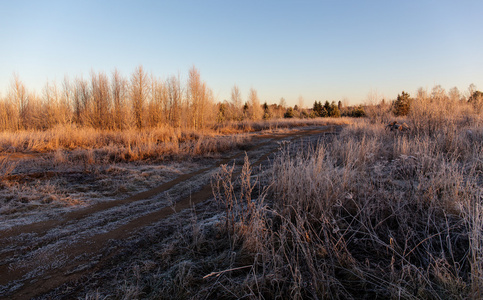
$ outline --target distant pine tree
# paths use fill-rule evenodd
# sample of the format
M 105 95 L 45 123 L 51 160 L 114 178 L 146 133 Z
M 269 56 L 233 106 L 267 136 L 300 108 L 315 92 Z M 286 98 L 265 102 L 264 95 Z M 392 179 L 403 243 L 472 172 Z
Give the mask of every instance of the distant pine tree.
M 411 101 L 410 96 L 409 94 L 403 91 L 401 95 L 398 94 L 397 100 L 394 103 L 394 112 L 396 116 L 405 116 L 409 113 Z
M 340 117 L 340 111 L 338 107 L 338 105 L 336 105 L 334 101 L 333 101 L 330 106 L 329 118 L 330 117 L 336 117 L 336 118 Z
M 285 113 L 284 116 L 284 118 L 293 118 L 294 116 L 294 112 L 292 108 L 290 106 Z

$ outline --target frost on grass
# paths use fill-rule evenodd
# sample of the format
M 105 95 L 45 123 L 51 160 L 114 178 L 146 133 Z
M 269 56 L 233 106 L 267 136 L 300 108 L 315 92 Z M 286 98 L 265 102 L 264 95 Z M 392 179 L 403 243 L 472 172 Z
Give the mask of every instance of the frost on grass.
M 31 159 L 19 160 L 16 164 L 15 171 L 11 172 L 0 181 L 0 230 L 53 218 L 57 215 L 76 209 L 82 208 L 100 202 L 121 199 L 154 187 L 171 180 L 193 169 L 200 168 L 194 163 L 167 162 L 162 164 L 144 163 L 126 163 L 86 165 L 81 161 L 75 160 L 77 154 L 71 154 L 65 158 L 65 154 L 57 152 L 49 156 L 39 157 Z
M 481 299 L 482 291 L 482 184 L 481 159 L 483 135 L 475 137 L 458 131 L 441 133 L 436 136 L 421 135 L 403 136 L 387 133 L 381 125 L 363 122 L 355 126 L 349 126 L 331 141 L 322 141 L 317 145 L 301 150 L 300 145 L 284 143 L 269 169 L 255 186 L 260 190 L 270 186 L 267 193 L 251 190 L 254 175 L 247 171 L 239 175 L 231 166 L 223 165 L 212 186 L 222 212 L 204 222 L 196 215 L 184 219 L 171 239 L 153 247 L 157 256 L 136 260 L 132 269 L 125 271 L 125 288 L 118 289 L 119 296 L 156 297 L 167 294 L 180 298 L 271 298 L 283 295 L 296 299 L 402 298 L 407 299 Z M 154 261 L 158 267 L 142 272 L 143 261 Z M 482 132 L 479 126 L 473 132 Z

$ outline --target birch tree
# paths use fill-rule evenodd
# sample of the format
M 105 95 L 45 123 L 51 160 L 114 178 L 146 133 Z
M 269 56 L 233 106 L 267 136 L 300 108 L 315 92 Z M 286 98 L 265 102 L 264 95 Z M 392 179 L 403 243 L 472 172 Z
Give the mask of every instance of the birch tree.
M 167 79 L 166 88 L 168 105 L 168 109 L 169 113 L 168 114 L 169 124 L 174 127 L 181 127 L 181 115 L 182 95 L 180 82 L 179 77 L 173 76 Z
M 130 118 L 129 117 L 129 111 L 126 104 L 127 92 L 127 81 L 120 73 L 116 68 L 112 73 L 111 80 L 111 93 L 113 109 L 112 116 L 113 114 L 113 126 L 114 128 L 122 130 L 128 127 Z
M 135 126 L 139 129 L 143 128 L 144 124 L 143 117 L 145 109 L 145 103 L 148 96 L 149 84 L 149 79 L 142 66 L 141 65 L 136 68 L 131 77 L 131 99 Z
M 261 120 L 263 115 L 263 111 L 260 105 L 260 102 L 258 97 L 257 92 L 255 89 L 251 88 L 249 92 L 248 100 L 249 104 L 249 118 L 252 120 Z
M 232 89 L 231 92 L 231 102 L 232 110 L 231 114 L 232 119 L 237 120 L 242 120 L 242 98 L 241 93 L 238 86 L 235 84 Z
M 27 92 L 25 86 L 17 74 L 14 74 L 10 89 L 10 98 L 14 108 L 13 114 L 14 113 L 11 117 L 16 120 L 15 129 L 26 129 L 27 127 L 30 115 L 29 108 L 29 100 Z

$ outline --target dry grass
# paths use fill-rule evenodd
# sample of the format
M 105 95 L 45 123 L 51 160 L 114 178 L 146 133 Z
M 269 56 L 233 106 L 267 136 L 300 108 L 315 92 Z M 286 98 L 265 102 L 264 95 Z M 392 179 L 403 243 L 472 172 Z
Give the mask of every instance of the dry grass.
M 5 157 L 0 157 L 0 180 L 7 176 L 15 169 L 16 163 L 10 160 L 8 156 L 3 156 Z
M 332 124 L 349 124 L 350 120 L 346 118 L 334 119 L 321 119 L 311 120 L 294 120 L 250 121 L 220 125 L 211 129 L 199 130 L 172 128 L 167 126 L 153 129 L 116 131 L 98 130 L 90 128 L 80 128 L 65 126 L 60 126 L 56 128 L 44 131 L 34 131 L 0 132 L 0 153 L 45 153 L 50 152 L 58 154 L 54 157 L 59 163 L 63 163 L 63 155 L 67 151 L 90 150 L 95 152 L 95 156 L 104 156 L 105 160 L 116 161 L 132 161 L 163 158 L 173 156 L 188 156 L 207 155 L 232 149 L 248 142 L 250 138 L 245 133 L 257 131 L 271 132 L 287 128 Z M 84 154 L 92 156 L 92 151 Z
M 90 128 L 59 127 L 45 131 L 21 131 L 13 133 L 9 132 L 4 132 L 0 134 L 0 150 L 3 152 L 45 152 L 54 151 L 60 149 L 66 150 L 81 149 L 98 149 L 104 147 L 114 147 L 127 148 L 144 147 L 148 148 L 160 143 L 171 144 L 176 144 L 189 140 L 195 140 L 202 136 L 212 136 L 215 134 L 208 132 L 196 132 L 192 130 L 181 130 L 167 127 L 147 130 L 104 131 Z
M 461 159 L 478 157 L 482 150 L 481 141 L 472 149 L 461 149 L 461 154 L 446 151 L 445 139 L 433 139 L 428 137 L 388 135 L 382 132 L 376 136 L 372 125 L 364 132 L 364 124 L 347 128 L 332 144 L 320 144 L 315 151 L 292 156 L 287 148 L 274 164 L 274 193 L 275 209 L 280 212 L 294 229 L 284 234 L 289 236 L 306 232 L 307 241 L 298 240 L 299 248 L 309 243 L 303 252 L 310 254 L 310 260 L 292 267 L 307 270 L 309 274 L 304 281 L 327 277 L 327 282 L 333 282 L 320 292 L 316 289 L 306 291 L 313 295 L 334 297 L 345 293 L 347 297 L 358 295 L 357 291 L 363 288 L 370 294 L 386 297 L 421 298 L 457 298 L 461 295 L 476 295 L 475 286 L 481 285 L 481 276 L 468 276 L 470 269 L 482 269 L 471 262 L 467 252 L 468 246 L 477 251 L 476 237 L 473 242 L 468 239 L 468 229 L 479 225 L 474 213 L 464 213 L 469 209 L 475 210 L 474 203 L 481 203 L 481 167 L 471 159 Z M 329 264 L 333 270 L 320 271 L 320 264 Z M 324 249 L 319 257 L 315 249 Z
M 394 118 L 386 106 L 372 112 L 367 120 L 330 119 L 347 125 L 339 135 L 331 136 L 317 144 L 282 144 L 279 152 L 268 169 L 258 172 L 251 167 L 247 158 L 240 171 L 236 166 L 222 166 L 212 182 L 215 199 L 220 206 L 221 221 L 205 222 L 194 213 L 176 220 L 176 230 L 170 230 L 170 238 L 157 245 L 151 257 L 135 262 L 125 276 L 125 284 L 117 289 L 116 298 L 215 298 L 236 299 L 240 298 L 347 299 L 389 298 L 410 299 L 482 299 L 483 290 L 483 116 L 466 105 L 460 106 L 418 97 L 410 114 L 404 118 Z M 218 134 L 243 131 L 272 130 L 293 126 L 300 121 L 289 121 L 285 123 L 249 123 L 216 128 L 213 138 Z M 190 155 L 223 148 L 207 134 L 184 141 Z M 385 122 L 393 119 L 410 124 L 412 130 L 408 133 L 392 132 L 386 129 Z M 58 161 L 66 160 L 64 152 L 55 152 Z M 327 119 L 309 121 L 320 126 Z M 131 150 L 146 144 L 140 143 L 125 148 Z M 98 298 L 102 296 L 96 292 L 92 297 Z M 143 148 L 138 153 L 150 153 Z M 171 141 L 181 140 L 178 135 Z
M 212 184 L 215 198 L 223 210 L 222 221 L 200 226 L 196 215 L 192 215 L 190 223 L 180 227 L 178 237 L 160 247 L 160 265 L 171 265 L 171 271 L 162 272 L 163 281 L 143 282 L 135 289 L 152 291 L 136 297 L 156 298 L 167 293 L 174 298 L 272 299 L 276 298 L 311 299 L 481 299 L 483 282 L 483 159 L 483 125 L 481 115 L 469 114 L 463 118 L 422 120 L 433 126 L 431 131 L 425 125 L 408 133 L 386 131 L 385 124 L 370 119 L 355 121 L 338 134 L 316 144 L 282 144 L 280 151 L 268 170 L 257 173 L 247 160 L 240 171 L 234 166 L 222 165 Z M 415 114 L 401 120 L 415 125 Z
M 436 113 L 421 117 L 425 125 L 416 126 L 414 113 L 407 118 L 415 129 L 409 134 L 394 133 L 386 130 L 383 124 L 363 120 L 348 126 L 330 142 L 323 142 L 313 148 L 302 149 L 285 145 L 275 160 L 271 170 L 270 191 L 253 200 L 247 196 L 246 187 L 238 191 L 233 187 L 232 170 L 224 168 L 217 179 L 216 195 L 226 208 L 226 227 L 233 245 L 237 245 L 251 255 L 252 263 L 242 282 L 226 274 L 234 283 L 227 287 L 236 297 L 243 296 L 272 298 L 277 295 L 286 295 L 292 298 L 336 299 L 359 298 L 448 299 L 481 299 L 483 282 L 482 246 L 483 164 L 483 129 L 480 115 L 436 118 Z M 239 179 L 243 183 L 251 177 L 246 173 Z
M 483 129 L 480 115 L 471 115 L 471 123 L 451 121 L 454 126 L 436 131 L 414 130 L 408 133 L 391 132 L 381 123 L 368 119 L 356 121 L 345 127 L 339 135 L 331 135 L 317 144 L 304 143 L 282 144 L 279 153 L 266 170 L 253 169 L 247 158 L 243 167 L 222 165 L 212 183 L 215 200 L 220 205 L 218 215 L 215 207 L 203 208 L 214 218 L 206 219 L 193 212 L 186 212 L 167 222 L 177 229 L 169 229 L 170 235 L 138 257 L 118 280 L 125 282 L 115 291 L 96 292 L 93 297 L 116 294 L 115 298 L 145 298 L 154 299 L 177 298 L 208 299 L 212 298 L 235 299 L 243 298 L 344 299 L 392 298 L 407 299 L 481 299 L 483 280 L 483 189 Z M 410 117 L 402 121 L 410 122 Z
M 244 132 L 266 131 L 273 132 L 281 129 L 298 127 L 311 126 L 338 125 L 344 125 L 351 124 L 353 120 L 346 117 L 341 118 L 326 118 L 304 119 L 299 119 L 295 118 L 291 119 L 280 119 L 257 121 L 252 121 L 248 120 L 240 122 L 228 122 L 216 125 L 214 129 L 219 132 L 225 134 L 230 134 Z
M 192 157 L 200 155 L 210 155 L 236 148 L 249 142 L 250 137 L 243 134 L 228 136 L 221 136 L 213 132 L 205 132 L 185 131 L 170 129 L 161 129 L 141 131 L 99 131 L 91 129 L 60 128 L 43 132 L 32 132 L 0 133 L 0 151 L 8 154 L 17 153 L 29 154 L 34 153 L 48 153 L 53 156 L 53 163 L 62 164 L 73 160 L 86 164 L 145 160 L 149 159 L 158 160 L 175 157 Z
M 244 132 L 237 134 L 227 135 L 214 130 L 199 131 L 178 129 L 165 127 L 147 130 L 104 131 L 85 128 L 59 127 L 48 131 L 21 131 L 13 133 L 4 132 L 0 134 L 0 209 L 3 215 L 0 221 L 4 224 L 16 219 L 22 222 L 30 216 L 68 209 L 73 209 L 101 201 L 116 199 L 153 186 L 155 182 L 162 182 L 170 176 L 174 178 L 180 174 L 167 172 L 169 165 L 183 161 L 183 166 L 194 167 L 189 161 L 195 162 L 207 158 L 217 158 L 234 149 L 246 147 L 251 142 L 252 136 Z M 269 128 L 274 131 L 302 124 L 314 124 L 310 119 L 308 123 L 290 121 L 284 122 L 280 125 L 257 123 L 250 123 L 259 130 Z M 319 120 L 314 122 L 326 124 L 327 120 Z M 160 163 L 167 168 L 159 169 Z

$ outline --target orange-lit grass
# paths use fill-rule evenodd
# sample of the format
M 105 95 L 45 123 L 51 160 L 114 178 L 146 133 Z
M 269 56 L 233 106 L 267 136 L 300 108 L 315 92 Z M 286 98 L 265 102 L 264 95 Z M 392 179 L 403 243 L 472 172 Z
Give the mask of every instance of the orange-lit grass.
M 243 133 L 258 131 L 275 131 L 285 128 L 334 124 L 347 124 L 351 121 L 345 118 L 335 119 L 306 119 L 259 121 L 255 122 L 251 121 L 235 123 L 227 123 L 200 130 L 173 128 L 169 127 L 149 128 L 139 130 L 133 129 L 120 131 L 98 130 L 90 128 L 77 128 L 73 126 L 59 127 L 44 131 L 34 131 L 0 132 L 0 153 L 41 153 L 54 152 L 61 163 L 62 157 L 62 151 L 83 150 L 95 150 L 96 153 L 110 156 L 110 160 L 125 160 L 130 161 L 151 158 L 158 158 L 168 155 L 201 155 L 207 153 L 214 153 L 227 150 L 247 142 L 250 138 Z

